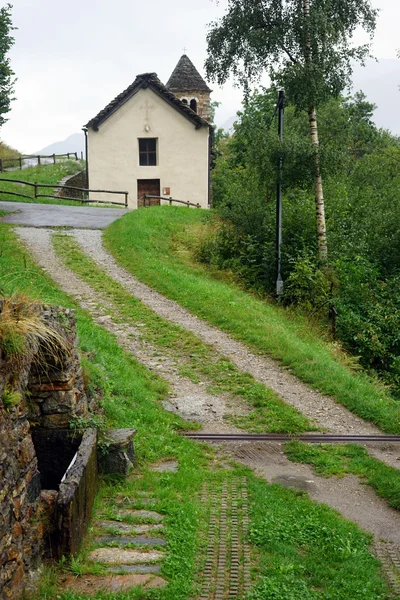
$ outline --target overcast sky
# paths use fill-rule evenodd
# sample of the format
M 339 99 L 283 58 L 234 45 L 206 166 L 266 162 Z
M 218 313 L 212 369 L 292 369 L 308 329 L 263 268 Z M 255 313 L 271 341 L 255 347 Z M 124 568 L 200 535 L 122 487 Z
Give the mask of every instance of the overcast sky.
M 202 75 L 206 51 L 207 24 L 223 14 L 228 0 L 197 0 L 193 2 L 186 0 L 29 0 L 11 0 L 14 25 L 18 28 L 15 32 L 15 44 L 10 54 L 13 69 L 18 79 L 15 88 L 16 97 L 8 121 L 1 130 L 0 135 L 3 140 L 25 153 L 36 151 L 77 131 L 112 99 L 132 82 L 137 74 L 154 70 L 165 84 L 184 49 Z M 372 0 L 374 7 L 381 9 L 374 45 L 374 52 L 377 57 L 394 59 L 399 46 L 400 0 Z M 223 103 L 217 114 L 217 121 L 220 126 L 240 108 L 241 92 L 227 84 L 222 90 L 213 84 L 214 92 L 212 98 Z

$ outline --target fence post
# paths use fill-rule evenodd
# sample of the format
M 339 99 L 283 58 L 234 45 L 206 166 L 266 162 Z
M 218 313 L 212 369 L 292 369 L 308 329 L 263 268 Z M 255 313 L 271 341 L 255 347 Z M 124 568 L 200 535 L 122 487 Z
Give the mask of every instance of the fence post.
M 81 160 L 83 160 L 83 151 L 81 151 Z
M 38 185 L 35 181 L 34 186 L 34 196 L 36 200 L 37 197 L 37 185 Z
M 200 208 L 200 204 L 198 202 L 197 204 L 197 208 Z
M 19 160 L 20 170 L 22 170 L 22 157 L 19 157 Z
M 53 163 L 56 164 L 56 156 L 54 152 L 53 155 Z
M 41 159 L 39 154 L 37 157 L 38 162 L 38 166 L 42 165 L 41 164 Z
M 190 205 L 190 203 L 188 200 L 187 202 L 187 206 L 189 209 Z
M 129 193 L 125 192 L 125 206 L 127 209 L 128 205 L 128 194 Z
M 170 197 L 169 200 L 169 205 L 172 206 L 172 197 Z
M 74 153 L 75 155 L 76 160 L 78 160 L 78 157 L 77 152 Z
M 0 171 L 2 174 L 3 170 L 3 161 L 4 160 L 0 159 Z

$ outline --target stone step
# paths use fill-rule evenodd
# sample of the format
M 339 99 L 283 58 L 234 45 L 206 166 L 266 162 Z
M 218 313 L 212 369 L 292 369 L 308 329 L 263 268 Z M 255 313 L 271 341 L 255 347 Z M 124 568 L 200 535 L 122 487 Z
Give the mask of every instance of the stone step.
M 164 519 L 164 515 L 162 515 L 154 511 L 146 510 L 127 509 L 118 511 L 118 515 L 122 517 L 130 517 L 134 519 L 148 520 L 152 520 L 158 522 L 162 521 Z
M 108 520 L 94 522 L 94 525 L 106 531 L 109 530 L 117 531 L 123 533 L 130 534 L 139 533 L 144 533 L 163 530 L 165 525 L 159 524 L 134 524 L 117 521 Z
M 144 590 L 155 588 L 164 588 L 168 583 L 162 578 L 151 573 L 146 573 L 142 574 L 138 573 L 137 574 L 115 575 L 98 576 L 94 575 L 84 575 L 80 577 L 70 575 L 63 583 L 63 588 L 76 593 L 81 594 L 93 595 L 101 591 L 114 593 L 128 590 L 136 586 L 142 586 Z
M 124 536 L 106 535 L 95 538 L 95 543 L 106 544 L 114 544 L 123 547 L 132 544 L 143 546 L 165 546 L 167 542 L 164 538 L 157 537 L 139 536 Z
M 164 552 L 153 550 L 149 551 L 132 549 L 128 548 L 124 549 L 112 547 L 114 548 L 99 548 L 92 551 L 89 555 L 89 559 L 94 562 L 105 564 L 118 565 L 122 564 L 127 565 L 138 564 L 142 564 L 161 561 L 165 556 Z
M 177 472 L 179 468 L 179 464 L 178 461 L 173 460 L 169 460 L 163 462 L 157 463 L 151 466 L 150 465 L 150 470 L 156 472 L 164 473 L 165 472 Z
M 125 573 L 143 573 L 147 574 L 149 573 L 154 574 L 158 574 L 162 571 L 160 565 L 156 564 L 139 564 L 137 565 L 120 565 L 116 567 L 111 567 L 107 569 L 107 573 L 116 573 L 120 574 Z

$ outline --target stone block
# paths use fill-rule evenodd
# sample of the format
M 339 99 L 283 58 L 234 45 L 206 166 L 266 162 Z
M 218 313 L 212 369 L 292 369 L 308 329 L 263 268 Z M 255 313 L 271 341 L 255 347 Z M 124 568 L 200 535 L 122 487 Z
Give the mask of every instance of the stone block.
M 109 445 L 105 454 L 99 456 L 99 467 L 101 472 L 105 474 L 119 474 L 126 477 L 133 468 L 135 460 L 134 447 L 133 439 L 136 433 L 135 429 L 119 429 L 106 432 L 106 438 Z
M 60 414 L 54 414 L 44 415 L 42 418 L 42 427 L 50 429 L 64 429 L 68 428 L 71 415 L 68 413 L 64 413 Z
M 31 436 L 27 436 L 21 441 L 19 449 L 19 456 L 18 458 L 20 466 L 23 467 L 32 461 L 35 457 L 35 451 L 32 440 Z
M 76 404 L 76 395 L 75 391 L 62 391 L 51 395 L 42 403 L 42 409 L 43 413 L 47 415 L 52 414 L 56 414 L 71 413 Z

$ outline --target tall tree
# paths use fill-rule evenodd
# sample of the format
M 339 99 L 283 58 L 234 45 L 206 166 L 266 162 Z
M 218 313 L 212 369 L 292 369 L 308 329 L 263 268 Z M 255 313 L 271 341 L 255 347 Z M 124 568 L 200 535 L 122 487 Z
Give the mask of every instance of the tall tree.
M 350 81 L 353 61 L 363 62 L 369 54 L 370 45 L 352 46 L 354 31 L 360 26 L 372 37 L 375 29 L 377 13 L 371 6 L 369 0 L 228 0 L 228 10 L 220 20 L 213 23 L 207 37 L 208 47 L 208 57 L 205 64 L 207 76 L 222 85 L 231 74 L 246 88 L 249 81 L 256 80 L 266 69 L 274 84 L 284 88 L 289 99 L 299 110 L 306 110 L 308 114 L 310 138 L 313 150 L 314 179 L 319 257 L 322 263 L 327 261 L 328 255 L 323 190 L 320 161 L 317 116 L 317 107 L 331 97 L 337 97 Z
M 13 99 L 14 73 L 10 66 L 10 60 L 7 56 L 7 54 L 14 43 L 14 39 L 10 33 L 13 29 L 11 15 L 12 6 L 8 4 L 4 7 L 0 8 L 0 128 L 7 120 L 3 115 L 10 111 L 11 105 L 11 100 Z

